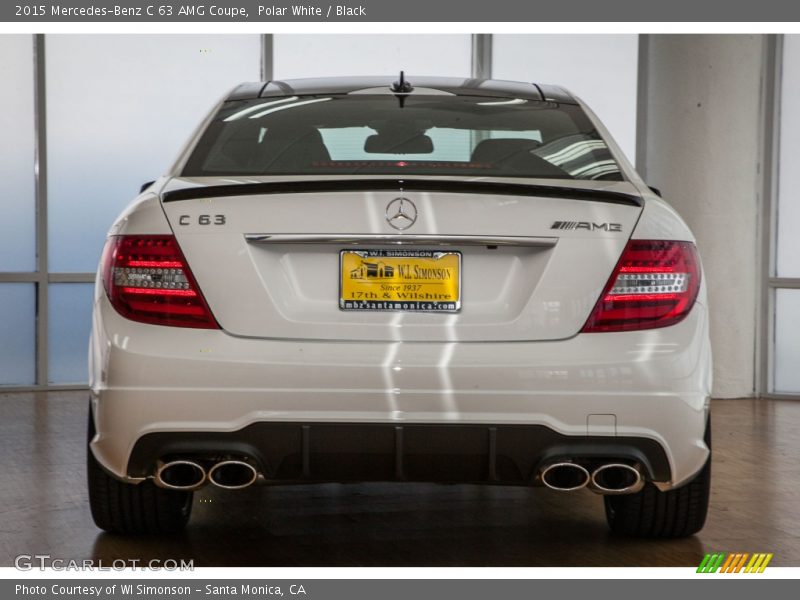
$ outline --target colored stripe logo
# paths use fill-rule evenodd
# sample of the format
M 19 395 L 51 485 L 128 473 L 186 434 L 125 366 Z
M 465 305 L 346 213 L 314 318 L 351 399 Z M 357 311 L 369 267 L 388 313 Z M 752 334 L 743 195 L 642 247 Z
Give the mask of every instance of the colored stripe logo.
M 763 573 L 774 555 L 773 553 L 711 553 L 705 555 L 697 569 L 696 573 Z
M 557 229 L 568 230 L 575 229 L 578 223 L 574 221 L 555 221 L 551 227 L 551 229 Z

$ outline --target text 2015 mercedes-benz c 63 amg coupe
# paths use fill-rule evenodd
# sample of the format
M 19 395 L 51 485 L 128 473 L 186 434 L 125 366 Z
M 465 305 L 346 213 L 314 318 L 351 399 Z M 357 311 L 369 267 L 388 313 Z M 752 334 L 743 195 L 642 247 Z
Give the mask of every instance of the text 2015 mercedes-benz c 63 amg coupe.
M 559 87 L 500 81 L 397 77 L 280 81 L 239 85 L 214 109 L 169 171 L 140 194 L 112 225 L 97 276 L 90 355 L 89 491 L 97 526 L 113 532 L 171 532 L 187 525 L 193 492 L 206 484 L 234 490 L 258 483 L 420 481 L 539 486 L 570 492 L 584 488 L 603 495 L 610 529 L 636 536 L 675 537 L 693 534 L 703 526 L 709 501 L 711 363 L 705 286 L 693 235 L 678 215 L 640 179 L 597 118 L 579 99 Z

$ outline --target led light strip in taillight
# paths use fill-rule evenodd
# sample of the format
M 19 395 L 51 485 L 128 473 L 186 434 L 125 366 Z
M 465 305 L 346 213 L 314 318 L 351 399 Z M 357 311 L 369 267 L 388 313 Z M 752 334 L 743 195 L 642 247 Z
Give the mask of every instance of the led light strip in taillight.
M 103 281 L 109 299 L 119 313 L 132 320 L 159 325 L 201 328 L 219 328 L 198 287 L 174 236 L 168 235 L 128 235 L 109 238 L 103 256 Z
M 630 240 L 627 245 L 603 292 L 582 331 L 593 332 L 627 331 L 663 327 L 677 323 L 685 317 L 691 309 L 699 292 L 701 272 L 696 247 L 690 242 L 659 240 Z
M 181 266 L 175 267 L 175 261 L 166 261 L 160 267 L 158 261 L 129 261 L 127 267 L 114 267 L 113 272 L 114 285 L 127 288 L 142 288 L 163 291 L 187 291 L 194 295 L 194 291 L 190 289 L 190 285 Z M 134 264 L 141 262 L 145 262 L 150 266 L 142 267 Z
M 646 297 L 660 298 L 673 297 L 677 294 L 685 293 L 688 288 L 690 275 L 686 273 L 663 272 L 650 268 L 641 272 L 631 269 L 625 269 L 618 275 L 612 288 L 607 295 L 619 301 L 623 299 L 640 300 Z

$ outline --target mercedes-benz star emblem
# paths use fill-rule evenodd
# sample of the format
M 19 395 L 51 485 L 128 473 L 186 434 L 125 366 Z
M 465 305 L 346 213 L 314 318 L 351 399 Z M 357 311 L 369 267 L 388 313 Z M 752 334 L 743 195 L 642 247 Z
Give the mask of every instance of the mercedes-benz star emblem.
M 417 211 L 416 207 L 412 201 L 403 197 L 398 197 L 393 200 L 387 205 L 386 214 L 387 222 L 394 228 L 398 230 L 404 230 L 412 226 L 417 219 Z

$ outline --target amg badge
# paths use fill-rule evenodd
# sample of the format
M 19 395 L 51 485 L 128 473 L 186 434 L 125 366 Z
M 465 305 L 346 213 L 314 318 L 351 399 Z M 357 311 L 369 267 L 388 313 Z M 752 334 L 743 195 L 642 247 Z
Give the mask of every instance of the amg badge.
M 582 229 L 589 231 L 602 230 L 612 232 L 622 232 L 622 225 L 618 223 L 598 223 L 588 222 L 566 221 L 555 221 L 549 229 L 574 230 Z

